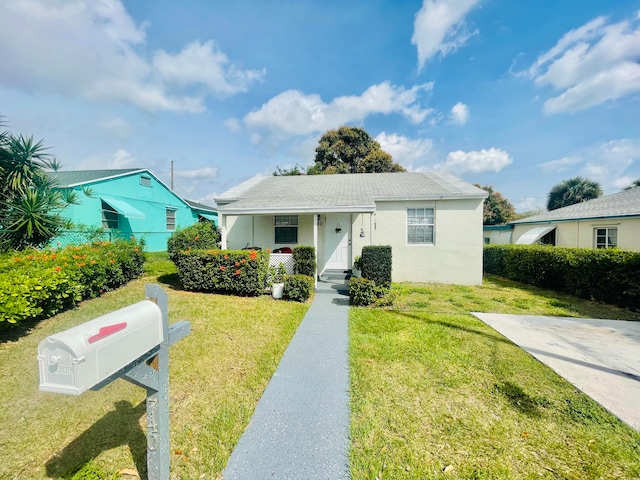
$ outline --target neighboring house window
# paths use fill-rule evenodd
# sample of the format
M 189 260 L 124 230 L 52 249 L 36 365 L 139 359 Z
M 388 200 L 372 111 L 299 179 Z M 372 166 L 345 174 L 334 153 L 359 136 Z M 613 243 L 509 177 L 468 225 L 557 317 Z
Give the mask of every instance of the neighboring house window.
M 143 176 L 140 177 L 140 183 L 141 185 L 151 187 L 151 178 L 143 175 Z
M 617 248 L 617 228 L 594 228 L 595 240 L 595 248 Z
M 175 230 L 176 228 L 176 210 L 171 208 L 166 208 L 166 229 L 169 230 Z
M 555 246 L 556 244 L 556 229 L 554 229 L 542 237 L 538 242 L 542 245 L 546 245 Z
M 295 244 L 298 240 L 298 216 L 294 215 L 274 215 L 275 244 L 287 243 L 288 244 Z
M 484 237 L 484 243 L 486 244 L 490 244 L 490 237 Z
M 101 202 L 102 224 L 102 228 L 113 229 L 119 229 L 119 214 L 113 208 L 103 201 Z
M 434 244 L 434 208 L 411 208 L 407 210 L 407 242 L 410 244 Z

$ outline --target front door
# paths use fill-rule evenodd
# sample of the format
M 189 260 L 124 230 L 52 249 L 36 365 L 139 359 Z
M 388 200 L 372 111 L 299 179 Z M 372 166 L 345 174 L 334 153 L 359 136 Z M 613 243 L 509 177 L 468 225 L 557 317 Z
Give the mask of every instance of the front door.
M 351 222 L 351 214 L 347 213 L 345 214 L 327 214 L 325 228 L 325 246 L 326 258 L 325 269 L 330 269 L 347 270 L 350 265 Z

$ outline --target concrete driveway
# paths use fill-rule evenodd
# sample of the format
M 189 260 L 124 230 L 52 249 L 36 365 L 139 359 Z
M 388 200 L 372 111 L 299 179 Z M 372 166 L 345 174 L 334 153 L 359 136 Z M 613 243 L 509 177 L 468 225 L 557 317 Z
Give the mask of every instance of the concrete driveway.
M 555 371 L 634 429 L 640 431 L 640 322 L 633 322 L 614 320 L 580 319 L 576 318 L 482 313 L 472 313 L 477 317 Z

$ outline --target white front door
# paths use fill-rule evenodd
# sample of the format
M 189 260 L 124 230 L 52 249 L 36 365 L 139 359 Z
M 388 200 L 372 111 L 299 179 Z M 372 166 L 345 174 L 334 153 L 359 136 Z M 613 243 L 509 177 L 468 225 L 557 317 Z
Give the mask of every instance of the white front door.
M 325 226 L 325 246 L 326 258 L 325 269 L 331 269 L 348 270 L 350 263 L 351 214 L 348 213 L 344 214 L 327 214 Z

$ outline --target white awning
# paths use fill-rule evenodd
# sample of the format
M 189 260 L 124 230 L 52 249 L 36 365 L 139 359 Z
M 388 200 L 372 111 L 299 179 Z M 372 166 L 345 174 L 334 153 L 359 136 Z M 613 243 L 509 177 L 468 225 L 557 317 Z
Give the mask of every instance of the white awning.
M 202 213 L 198 213 L 199 216 L 203 218 L 211 221 L 215 223 L 217 222 L 219 216 L 215 215 Z
M 128 218 L 135 219 L 145 219 L 145 214 L 138 210 L 123 200 L 115 199 L 110 197 L 106 197 L 102 196 L 100 199 L 114 209 L 118 213 Z
M 530 245 L 533 244 L 541 238 L 556 228 L 555 224 L 550 226 L 536 227 L 531 229 L 519 237 L 515 243 L 516 244 Z

